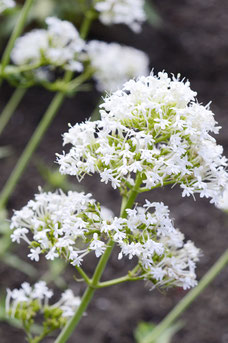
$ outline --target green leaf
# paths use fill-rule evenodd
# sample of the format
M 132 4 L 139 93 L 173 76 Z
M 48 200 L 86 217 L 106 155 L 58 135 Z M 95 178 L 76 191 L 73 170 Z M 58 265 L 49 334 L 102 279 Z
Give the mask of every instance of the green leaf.
M 179 321 L 178 322 L 174 324 L 162 332 L 162 333 L 159 338 L 158 337 L 155 341 L 151 341 L 149 338 L 150 335 L 156 326 L 155 324 L 151 323 L 144 322 L 140 322 L 138 326 L 135 331 L 135 338 L 137 343 L 145 343 L 143 342 L 150 343 L 171 343 L 173 337 L 183 326 L 183 322 Z
M 3 146 L 5 147 L 0 147 L 0 159 L 10 156 L 12 153 L 12 148 L 9 146 Z

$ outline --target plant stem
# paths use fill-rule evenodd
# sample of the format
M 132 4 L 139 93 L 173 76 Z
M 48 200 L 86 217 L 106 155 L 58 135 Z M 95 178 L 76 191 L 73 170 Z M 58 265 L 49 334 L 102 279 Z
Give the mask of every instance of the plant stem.
M 99 282 L 107 263 L 115 244 L 111 239 L 107 244 L 108 246 L 99 261 L 94 273 L 93 277 L 82 298 L 81 303 L 74 315 L 69 321 L 64 328 L 54 343 L 65 343 L 71 335 L 79 322 L 83 314 L 84 313 L 93 297 L 96 288 L 99 288 Z M 123 199 L 125 206 L 121 206 L 121 217 L 125 217 L 127 215 L 126 210 L 127 208 L 131 208 L 138 194 L 137 190 L 141 184 L 141 177 L 137 177 L 136 180 L 135 187 L 129 192 L 128 196 L 128 200 Z
M 157 325 L 153 331 L 142 339 L 142 343 L 154 343 L 160 336 L 163 332 L 165 330 L 183 313 L 191 304 L 201 293 L 215 278 L 228 263 L 228 248 L 223 254 L 217 261 L 209 270 L 201 280 L 198 285 L 187 294 L 177 305 L 165 318 L 159 325 Z
M 132 208 L 132 207 L 137 196 L 139 192 L 140 186 L 142 182 L 142 179 L 139 173 L 136 177 L 135 184 L 135 186 L 129 191 L 127 201 L 125 197 L 124 199 L 125 203 L 125 206 L 121 206 L 121 212 L 120 216 L 123 218 L 126 218 L 127 214 L 126 209 Z
M 103 282 L 100 282 L 98 283 L 96 288 L 103 288 L 115 285 L 128 281 L 134 281 L 141 280 L 145 277 L 143 276 L 135 277 L 131 277 L 128 275 L 121 277 L 111 280 Z
M 2 132 L 13 114 L 26 92 L 26 88 L 17 88 L 14 92 L 7 104 L 3 110 L 0 117 L 0 136 Z
M 87 308 L 90 302 L 93 297 L 96 287 L 103 272 L 113 248 L 114 244 L 114 242 L 109 242 L 108 247 L 105 252 L 100 259 L 95 271 L 93 277 L 91 281 L 90 286 L 88 286 L 81 300 L 80 306 L 78 308 L 74 315 L 68 322 L 56 340 L 55 343 L 65 343 L 71 335 L 79 322 L 83 314 Z
M 0 195 L 0 209 L 4 207 L 10 195 L 13 191 L 17 183 L 28 163 L 31 157 L 38 145 L 47 129 L 57 113 L 58 110 L 63 101 L 64 97 L 64 93 L 57 93 L 54 97 L 52 101 L 42 119 L 31 138 L 25 149 L 19 159 L 14 169 L 6 183 Z
M 80 31 L 80 36 L 82 39 L 86 39 L 92 22 L 95 18 L 96 17 L 96 13 L 94 11 L 90 10 L 91 11 L 87 11 L 87 14 L 86 12 L 85 17 L 81 26 Z
M 87 288 L 81 300 L 81 301 L 80 305 L 72 318 L 66 325 L 60 334 L 57 338 L 55 342 L 56 343 L 65 343 L 71 335 L 78 323 L 86 309 L 92 298 L 94 294 L 95 290 L 95 289 L 91 287 L 87 287 Z
M 91 280 L 88 276 L 83 270 L 81 267 L 77 266 L 75 267 L 84 280 L 89 286 L 91 282 Z
M 1 71 L 3 76 L 4 74 L 4 70 L 7 65 L 9 62 L 10 58 L 10 54 L 13 48 L 15 42 L 18 37 L 19 36 L 20 36 L 23 30 L 27 17 L 34 0 L 26 0 L 24 4 L 17 22 L 15 27 L 12 33 L 5 50 L 2 57 L 1 66 Z

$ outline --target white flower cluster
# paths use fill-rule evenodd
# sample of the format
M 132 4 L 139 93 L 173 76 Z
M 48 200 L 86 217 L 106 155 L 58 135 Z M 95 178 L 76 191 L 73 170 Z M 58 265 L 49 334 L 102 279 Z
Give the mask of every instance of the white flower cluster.
M 132 78 L 140 76 L 149 74 L 149 68 L 148 70 L 149 61 L 148 56 L 143 52 L 137 49 L 131 47 L 125 46 L 115 43 L 107 43 L 99 41 L 91 41 L 87 44 L 86 49 L 91 65 L 95 69 L 94 77 L 97 82 L 97 87 L 99 91 L 107 91 L 109 92 L 114 91 L 122 87 L 125 82 Z
M 49 305 L 49 300 L 53 295 L 53 291 L 47 287 L 46 282 L 40 281 L 32 286 L 26 282 L 22 284 L 20 289 L 12 289 L 14 290 L 7 289 L 6 306 L 6 313 L 13 317 L 15 316 L 20 317 L 20 310 L 24 310 L 32 308 L 32 303 L 36 302 L 36 312 L 44 313 L 45 309 L 53 310 L 57 308 L 61 310 L 61 317 L 66 318 L 72 317 L 80 303 L 80 298 L 74 296 L 73 292 L 69 289 L 63 292 L 59 301 L 54 304 Z M 19 313 L 15 314 L 17 310 Z
M 35 200 L 29 201 L 27 205 L 19 211 L 15 211 L 14 215 L 11 222 L 11 229 L 15 230 L 11 236 L 13 242 L 20 243 L 21 239 L 26 241 L 31 247 L 28 257 L 32 260 L 39 261 L 39 256 L 42 252 L 46 252 L 46 259 L 53 260 L 57 257 L 62 256 L 74 265 L 80 265 L 84 256 L 94 249 L 97 258 L 103 253 L 106 247 L 105 243 L 97 240 L 96 226 L 95 223 L 100 222 L 102 217 L 106 218 L 110 211 L 100 209 L 99 205 L 95 203 L 95 199 L 91 199 L 91 194 L 84 195 L 84 193 L 70 192 L 66 195 L 62 192 L 58 193 L 45 193 L 35 194 Z M 84 241 L 85 247 L 81 249 L 78 248 L 80 241 Z M 87 244 L 87 238 L 91 233 L 93 238 L 89 244 Z M 33 243 L 29 238 L 29 231 L 33 232 Z
M 11 60 L 17 65 L 27 65 L 25 64 L 44 65 L 49 64 L 55 66 L 60 66 L 68 70 L 81 72 L 83 69 L 83 65 L 78 59 L 79 53 L 81 53 L 84 47 L 84 42 L 80 37 L 78 32 L 71 22 L 61 20 L 54 17 L 49 17 L 46 19 L 47 29 L 40 29 L 34 30 L 17 39 L 14 47 L 11 53 Z
M 7 9 L 15 7 L 16 4 L 14 0 L 0 0 L 0 15 L 3 12 Z
M 146 20 L 146 16 L 144 10 L 144 0 L 103 0 L 97 1 L 95 0 L 95 9 L 100 13 L 99 17 L 102 23 L 106 25 L 117 24 L 125 24 L 129 26 L 134 32 L 140 32 L 142 23 Z
M 189 82 L 182 81 L 175 77 L 169 78 L 166 72 L 160 72 L 157 77 L 152 74 L 147 77 L 142 77 L 135 81 L 131 80 L 125 84 L 122 90 L 117 91 L 105 99 L 100 111 L 101 119 L 95 122 L 87 121 L 70 128 L 68 132 L 64 134 L 64 143 L 73 145 L 68 154 L 58 155 L 58 161 L 60 165 L 60 172 L 64 174 L 75 175 L 80 179 L 86 174 L 99 173 L 102 181 L 106 183 L 111 182 L 113 188 L 133 187 L 135 182 L 135 175 L 139 175 L 145 187 L 142 189 L 147 190 L 164 185 L 168 183 L 179 184 L 183 190 L 182 195 L 186 196 L 192 195 L 197 191 L 201 197 L 212 197 L 211 203 L 217 201 L 227 181 L 227 173 L 225 169 L 227 165 L 227 159 L 222 156 L 223 149 L 209 133 L 217 134 L 219 130 L 214 119 L 214 114 L 210 111 L 209 106 L 204 107 L 195 100 L 196 92 L 191 90 Z
M 93 73 L 99 91 L 114 91 L 121 87 L 129 79 L 144 75 L 148 75 L 149 71 L 148 67 L 149 63 L 148 56 L 140 50 L 114 43 L 108 43 L 96 41 L 86 42 L 80 38 L 79 34 L 75 27 L 70 22 L 61 20 L 54 17 L 49 17 L 46 19 L 47 29 L 37 29 L 27 33 L 16 40 L 11 56 L 13 63 L 19 66 L 32 66 L 36 81 L 44 81 L 50 78 L 50 71 L 55 67 L 60 67 L 66 70 L 70 70 L 80 72 L 84 69 L 83 62 L 87 66 L 91 66 L 94 72 Z M 50 68 L 43 68 L 48 66 Z
M 38 261 L 41 253 L 45 253 L 47 260 L 62 256 L 78 267 L 83 262 L 83 257 L 91 251 L 95 252 L 96 257 L 100 257 L 106 249 L 108 240 L 112 239 L 120 247 L 119 259 L 126 255 L 131 259 L 134 255 L 138 258 L 141 274 L 144 278 L 160 286 L 177 285 L 186 288 L 195 286 L 195 263 L 198 259 L 198 251 L 191 242 L 184 243 L 184 236 L 174 228 L 169 217 L 169 209 L 162 203 L 151 203 L 147 201 L 144 207 L 137 207 L 132 210 L 128 209 L 126 218 L 113 217 L 106 210 L 105 215 L 97 202 L 92 199 L 90 194 L 86 195 L 70 191 L 67 195 L 60 193 L 42 193 L 35 196 L 35 201 L 31 201 L 20 211 L 16 211 L 12 219 L 11 227 L 14 231 L 11 236 L 13 241 L 25 240 L 32 246 L 31 252 L 28 256 L 32 259 Z M 33 242 L 28 241 L 29 232 L 33 233 Z

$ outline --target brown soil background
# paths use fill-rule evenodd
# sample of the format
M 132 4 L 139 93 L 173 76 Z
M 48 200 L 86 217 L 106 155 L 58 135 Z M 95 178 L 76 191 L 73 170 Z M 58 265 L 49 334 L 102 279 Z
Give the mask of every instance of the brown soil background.
M 212 109 L 216 114 L 216 119 L 222 127 L 217 143 L 224 145 L 225 154 L 228 155 L 228 138 L 227 134 L 228 116 L 228 2 L 224 0 L 186 0 L 160 1 L 156 0 L 154 3 L 163 21 L 160 29 L 145 25 L 142 34 L 137 36 L 124 27 L 113 27 L 108 29 L 98 24 L 93 27 L 89 38 L 111 41 L 116 41 L 137 47 L 147 52 L 150 56 L 151 64 L 155 71 L 164 70 L 175 74 L 179 72 L 191 81 L 192 88 L 198 92 L 198 99 L 205 104 L 212 100 Z M 143 282 L 121 284 L 103 291 L 98 291 L 88 309 L 87 314 L 82 320 L 69 342 L 86 343 L 134 343 L 133 331 L 140 320 L 159 322 L 175 305 L 186 293 L 176 288 L 161 295 L 158 291 L 150 292 Z M 162 189 L 146 195 L 148 199 L 163 201 L 170 206 L 171 215 L 175 220 L 175 225 L 185 233 L 187 239 L 192 239 L 203 252 L 197 272 L 199 280 L 227 247 L 228 237 L 228 217 L 204 199 L 181 198 L 179 187 Z M 176 343 L 228 343 L 228 269 L 227 267 L 182 316 L 186 326 L 172 340 Z M 74 98 L 66 100 L 53 124 L 49 129 L 9 202 L 9 209 L 19 209 L 31 198 L 43 182 L 35 166 L 35 160 L 42 159 L 48 166 L 53 166 L 56 152 L 62 152 L 62 143 L 61 134 L 66 131 L 68 122 L 73 124 L 89 116 L 97 103 L 98 93 L 82 93 Z M 41 89 L 35 88 L 29 91 L 2 135 L 0 145 L 11 145 L 15 153 L 10 157 L 0 161 L 1 165 L 0 183 L 3 185 L 44 112 L 52 96 Z M 92 192 L 97 200 L 118 212 L 120 201 L 118 194 L 108 186 L 100 183 L 98 177 L 89 177 L 82 183 L 86 190 Z M 1 288 L 15 288 L 28 279 L 24 274 L 0 263 Z M 20 331 L 1 322 L 0 329 L 0 343 L 25 342 L 24 334 Z M 108 265 L 104 278 L 117 277 L 124 274 L 128 269 L 127 261 L 117 261 L 115 253 Z M 69 286 L 77 293 L 82 294 L 84 287 L 72 280 L 72 269 L 68 268 L 64 276 Z M 0 110 L 13 90 L 6 85 L 1 89 Z M 27 247 L 14 246 L 15 253 L 26 259 Z M 88 272 L 92 272 L 96 260 L 92 255 L 86 263 Z M 35 264 L 41 276 L 45 268 L 45 263 Z M 54 342 L 53 337 L 44 342 Z

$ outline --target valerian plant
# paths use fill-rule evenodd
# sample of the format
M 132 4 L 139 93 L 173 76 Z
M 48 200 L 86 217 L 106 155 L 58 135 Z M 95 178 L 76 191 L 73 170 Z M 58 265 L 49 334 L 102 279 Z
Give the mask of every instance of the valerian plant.
M 72 94 L 82 89 L 85 82 L 94 77 L 98 91 L 116 92 L 106 97 L 100 107 L 100 120 L 90 120 L 72 127 L 64 135 L 64 144 L 71 144 L 70 151 L 57 155 L 61 174 L 75 175 L 80 182 L 85 175 L 99 174 L 101 182 L 110 183 L 114 189 L 118 189 L 123 199 L 119 217 L 103 207 L 89 194 L 70 191 L 66 195 L 62 191 L 46 193 L 42 191 L 21 210 L 14 213 L 11 224 L 13 242 L 25 241 L 29 247 L 28 257 L 37 263 L 43 254 L 47 260 L 61 259 L 74 266 L 86 283 L 87 288 L 81 300 L 68 289 L 57 303 L 50 304 L 49 299 L 53 294 L 42 280 L 31 286 L 24 282 L 20 289 L 7 290 L 6 309 L 8 315 L 22 321 L 29 343 L 37 343 L 58 328 L 62 330 L 55 343 L 67 342 L 91 300 L 95 290 L 128 281 L 145 280 L 152 287 L 165 288 L 177 286 L 186 289 L 196 286 L 196 264 L 201 253 L 190 240 L 186 242 L 183 234 L 174 227 L 168 208 L 164 203 L 151 202 L 146 199 L 142 204 L 136 203 L 137 195 L 168 184 L 180 185 L 183 197 L 198 193 L 218 206 L 227 178 L 227 160 L 222 155 L 222 149 L 211 135 L 217 134 L 219 129 L 208 106 L 201 106 L 196 99 L 196 93 L 190 89 L 189 82 L 168 76 L 165 72 L 137 78 L 141 75 L 148 75 L 148 57 L 141 51 L 114 43 L 86 40 L 92 20 L 99 19 L 104 25 L 125 24 L 135 32 L 139 32 L 146 18 L 143 0 L 95 0 L 78 2 L 85 13 L 85 18 L 79 31 L 70 22 L 51 16 L 47 18 L 42 29 L 33 30 L 21 36 L 33 0 L 26 0 L 2 58 L 0 69 L 0 77 L 21 88 L 16 90 L 9 107 L 0 120 L 0 133 L 24 95 L 25 89 L 37 84 L 57 93 L 25 150 L 2 192 L 0 198 L 0 208 L 5 205 L 28 162 L 67 94 Z M 167 328 L 187 306 L 215 276 L 228 261 L 227 252 L 197 288 L 194 296 L 190 294 L 152 333 L 153 338 L 158 338 L 163 329 Z M 114 246 L 119 250 L 118 259 L 133 259 L 136 266 L 125 275 L 116 279 L 101 281 L 102 275 Z M 94 254 L 99 261 L 92 277 L 86 274 L 84 261 L 89 253 Z M 0 13 L 14 6 L 16 2 L 9 0 L 0 0 Z M 34 337 L 32 327 L 43 316 L 41 333 Z
M 41 191 L 21 210 L 15 212 L 11 222 L 12 240 L 20 243 L 21 239 L 27 242 L 30 250 L 28 254 L 29 258 L 38 262 L 42 253 L 48 259 L 62 258 L 74 266 L 87 284 L 87 288 L 75 313 L 65 326 L 55 342 L 60 343 L 66 342 L 81 318 L 97 289 L 128 281 L 144 280 L 150 283 L 152 289 L 178 286 L 187 289 L 197 285 L 195 270 L 201 251 L 190 241 L 186 242 L 183 234 L 173 226 L 173 222 L 169 216 L 169 209 L 164 203 L 152 202 L 146 199 L 140 206 L 136 201 L 137 195 L 169 184 L 180 185 L 183 197 L 199 193 L 201 197 L 209 197 L 212 203 L 217 203 L 227 181 L 227 160 L 222 154 L 222 148 L 209 133 L 218 133 L 219 128 L 210 109 L 199 104 L 196 99 L 196 92 L 191 90 L 189 82 L 174 77 L 170 77 L 163 71 L 157 76 L 153 74 L 126 82 L 123 88 L 106 97 L 100 107 L 101 120 L 93 121 L 89 120 L 71 127 L 64 135 L 64 144 L 71 144 L 70 150 L 56 156 L 62 173 L 76 176 L 79 181 L 86 175 L 99 174 L 102 182 L 109 183 L 114 189 L 118 189 L 122 197 L 122 203 L 119 217 L 114 216 L 111 211 L 104 208 L 89 194 L 70 192 L 45 193 Z M 120 278 L 104 281 L 100 280 L 114 246 L 119 250 L 118 259 L 134 257 L 135 267 Z M 88 253 L 94 253 L 99 261 L 92 277 L 88 276 L 84 269 L 84 259 Z

